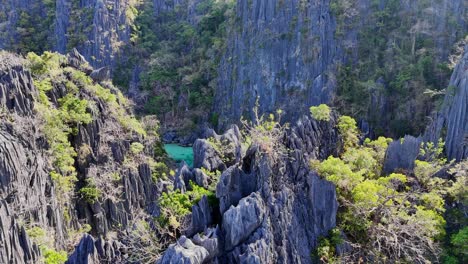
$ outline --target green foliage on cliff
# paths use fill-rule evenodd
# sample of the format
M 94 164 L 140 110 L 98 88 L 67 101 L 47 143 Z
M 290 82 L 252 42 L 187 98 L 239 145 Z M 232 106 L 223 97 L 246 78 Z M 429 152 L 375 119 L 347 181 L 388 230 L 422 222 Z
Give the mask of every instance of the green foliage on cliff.
M 156 114 L 168 123 L 180 121 L 177 126 L 189 129 L 202 119 L 207 119 L 206 109 L 210 108 L 214 93 L 214 80 L 217 75 L 217 66 L 225 46 L 226 25 L 233 5 L 233 1 L 202 0 L 193 7 L 198 17 L 192 18 L 193 14 L 188 15 L 191 8 L 184 0 L 181 4 L 176 4 L 172 10 L 162 12 L 155 17 L 154 8 L 152 1 L 146 1 L 139 8 L 139 12 L 135 19 L 135 25 L 132 35 L 132 46 L 126 47 L 131 55 L 127 60 L 120 62 L 114 75 L 114 81 L 120 86 L 127 88 L 133 73 L 132 65 L 136 65 L 137 61 L 146 60 L 147 65 L 140 74 L 142 89 L 148 93 L 149 97 L 143 110 L 147 113 Z
M 26 232 L 33 242 L 37 244 L 43 256 L 44 263 L 49 264 L 62 264 L 66 262 L 67 258 L 67 254 L 64 250 L 58 251 L 53 248 L 54 241 L 53 237 L 49 237 L 47 233 L 43 228 L 36 226 L 30 228 L 26 228 Z
M 330 119 L 330 116 L 331 112 L 330 107 L 325 104 L 322 104 L 318 106 L 314 106 L 310 107 L 310 110 L 312 117 L 319 121 L 327 121 L 327 123 Z
M 320 175 L 336 185 L 339 198 L 340 207 L 338 217 L 338 227 L 343 230 L 353 246 L 352 255 L 342 256 L 342 261 L 353 261 L 353 257 L 358 255 L 368 260 L 420 262 L 435 260 L 440 256 L 440 249 L 446 235 L 445 202 L 461 189 L 457 187 L 465 181 L 459 179 L 447 180 L 433 177 L 445 160 L 440 157 L 441 151 L 432 144 L 423 144 L 420 157 L 428 160 L 417 160 L 415 172 L 406 174 L 394 173 L 387 176 L 381 173 L 386 149 L 391 140 L 381 137 L 374 141 L 366 139 L 362 145 L 358 142 L 359 135 L 353 119 L 349 117 L 341 117 L 338 126 L 340 132 L 344 139 L 346 148 L 340 157 L 330 157 L 323 161 L 312 160 L 310 164 Z M 338 259 L 333 254 L 334 250 L 329 241 L 323 240 L 319 247 L 318 257 L 327 262 Z M 455 241 L 464 240 L 461 234 Z
M 174 191 L 170 192 L 164 192 L 159 199 L 159 204 L 161 208 L 161 214 L 158 220 L 163 227 L 170 227 L 177 230 L 181 226 L 185 220 L 186 216 L 191 213 L 192 206 L 196 204 L 201 200 L 203 196 L 206 196 L 210 205 L 216 205 L 218 202 L 216 197 L 214 191 L 203 188 L 190 181 L 190 190 L 183 193 L 179 190 Z
M 5 35 L 9 33 L 13 35 L 17 34 L 17 43 L 12 39 L 8 49 L 24 54 L 31 51 L 40 53 L 49 50 L 53 49 L 54 37 L 53 32 L 49 29 L 54 28 L 55 16 L 55 0 L 40 0 L 30 2 L 27 9 L 21 9 L 17 10 L 17 19 L 16 24 L 12 25 L 12 28 L 6 27 L 11 30 L 13 28 L 14 30 L 10 32 L 4 32 Z M 8 17 L 8 21 L 12 22 L 16 20 L 12 17 Z M 13 16 L 12 12 L 8 15 Z M 0 21 L 5 22 L 7 19 Z
M 393 0 L 381 2 L 372 0 L 368 16 L 364 18 L 358 16 L 359 12 L 357 2 L 346 0 L 333 0 L 331 4 L 332 11 L 337 19 L 337 32 L 338 38 L 344 38 L 343 33 L 358 30 L 358 40 L 357 47 L 352 47 L 349 54 L 357 50 L 358 54 L 358 62 L 350 58 L 353 63 L 341 65 L 338 76 L 338 96 L 335 103 L 339 106 L 340 112 L 358 118 L 363 118 L 369 121 L 378 135 L 391 135 L 396 137 L 408 134 L 419 134 L 426 126 L 426 116 L 437 106 L 450 77 L 451 72 L 447 66 L 442 63 L 447 59 L 440 56 L 441 50 L 436 41 L 449 41 L 445 36 L 433 33 L 438 27 L 430 18 L 436 14 L 427 14 L 436 10 L 430 8 L 432 4 L 428 1 L 412 1 L 411 5 L 404 4 L 399 0 Z M 463 37 L 464 31 L 460 29 L 458 38 Z M 455 15 L 448 13 L 448 17 Z

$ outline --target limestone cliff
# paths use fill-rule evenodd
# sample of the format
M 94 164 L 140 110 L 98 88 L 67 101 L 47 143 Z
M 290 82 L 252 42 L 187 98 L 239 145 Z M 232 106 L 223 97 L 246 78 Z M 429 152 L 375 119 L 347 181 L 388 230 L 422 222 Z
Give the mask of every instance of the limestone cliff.
M 154 208 L 158 190 L 152 178 L 152 169 L 150 162 L 157 139 L 152 132 L 147 133 L 128 111 L 126 100 L 108 81 L 97 82 L 90 79 L 94 72 L 76 50 L 67 57 L 54 54 L 46 54 L 41 57 L 31 57 L 28 61 L 17 56 L 2 52 L 0 56 L 0 103 L 1 107 L 0 144 L 0 236 L 4 243 L 0 250 L 0 263 L 38 263 L 46 250 L 71 250 L 85 231 L 102 238 L 102 244 L 107 245 L 110 234 L 128 226 L 137 215 L 151 214 Z M 137 152 L 130 150 L 134 145 L 144 147 Z M 89 120 L 76 123 L 78 119 L 88 116 Z M 116 256 L 109 253 L 109 258 Z
M 465 46 L 464 52 L 453 72 L 445 97 L 441 110 L 435 115 L 432 123 L 428 128 L 426 132 L 426 138 L 436 143 L 439 138 L 444 139 L 445 143 L 446 153 L 449 160 L 454 159 L 459 161 L 468 157 L 468 46 Z
M 242 0 L 237 2 L 235 22 L 231 29 L 226 52 L 222 59 L 219 69 L 219 75 L 217 83 L 214 111 L 220 115 L 220 123 L 225 124 L 238 121 L 241 116 L 249 118 L 258 96 L 261 112 L 271 112 L 280 108 L 285 110 L 288 116 L 296 118 L 309 106 L 330 102 L 336 85 L 334 75 L 334 61 L 336 54 L 337 44 L 334 38 L 334 34 L 336 23 L 330 11 L 330 1 L 278 1 L 254 1 Z

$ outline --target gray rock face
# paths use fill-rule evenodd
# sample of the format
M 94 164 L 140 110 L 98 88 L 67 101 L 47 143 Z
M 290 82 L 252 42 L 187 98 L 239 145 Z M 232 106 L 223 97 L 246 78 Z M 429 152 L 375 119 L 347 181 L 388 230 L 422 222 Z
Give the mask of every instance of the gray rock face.
M 74 34 L 85 34 L 87 41 L 78 41 L 75 46 L 94 67 L 113 66 L 123 44 L 129 43 L 130 37 L 130 26 L 132 22 L 128 15 L 132 12 L 130 8 L 130 1 L 126 0 L 93 0 L 81 1 L 76 7 L 71 7 L 71 1 L 68 0 L 65 6 L 57 5 L 55 29 L 67 33 L 59 36 L 56 43 L 56 49 L 60 52 L 65 52 L 64 47 L 67 48 L 72 40 L 76 42 L 77 36 Z M 82 23 L 80 32 L 70 32 L 72 27 L 71 23 Z M 76 13 L 77 8 L 87 11 L 80 13 Z M 76 21 L 69 21 L 73 15 Z
M 398 169 L 401 169 L 409 171 L 413 170 L 415 165 L 415 161 L 419 154 L 420 146 L 422 142 L 422 138 L 415 138 L 411 136 L 406 136 L 402 139 L 391 142 L 387 149 L 385 157 L 384 165 L 383 170 L 384 174 L 389 174 L 393 172 Z
M 33 244 L 26 234 L 24 226 L 19 226 L 18 221 L 33 223 L 53 234 L 50 238 L 58 248 L 63 247 L 65 238 L 65 222 L 62 217 L 62 209 L 58 205 L 55 187 L 49 175 L 49 162 L 44 139 L 39 130 L 39 121 L 35 115 L 34 100 L 38 93 L 37 89 L 34 87 L 31 75 L 23 66 L 24 61 L 10 54 L 0 53 L 0 106 L 3 110 L 0 116 L 0 182 L 1 220 L 0 227 L 3 245 L 0 249 L 0 263 L 34 263 L 41 257 L 38 247 Z
M 208 227 L 212 224 L 212 215 L 211 208 L 208 202 L 207 196 L 203 196 L 202 198 L 196 205 L 192 206 L 192 210 L 191 219 L 192 217 L 190 228 L 186 234 L 190 237 L 198 233 L 202 232 Z
M 333 62 L 337 44 L 334 39 L 335 22 L 331 15 L 329 8 L 329 1 L 315 0 L 305 2 L 298 0 L 285 1 L 277 0 L 261 0 L 257 1 L 239 0 L 236 7 L 236 22 L 233 26 L 227 41 L 228 47 L 220 63 L 215 100 L 215 112 L 220 114 L 220 124 L 224 125 L 238 122 L 241 116 L 251 117 L 251 113 L 258 95 L 260 106 L 260 113 L 273 112 L 280 108 L 285 111 L 290 120 L 294 120 L 299 117 L 299 113 L 305 113 L 309 106 L 329 102 L 335 88 L 335 82 L 332 73 L 334 69 Z
M 455 68 L 450 81 L 441 111 L 434 116 L 434 121 L 428 128 L 425 135 L 426 139 L 435 142 L 441 137 L 445 139 L 446 154 L 449 159 L 455 159 L 459 161 L 468 157 L 468 46 L 466 46 L 464 54 Z
M 95 264 L 116 262 L 122 261 L 121 255 L 119 251 L 121 246 L 119 242 L 115 241 L 105 241 L 101 238 L 97 239 L 93 238 L 91 235 L 85 234 L 83 236 L 73 252 L 69 257 L 66 264 Z
M 165 252 L 161 259 L 156 263 L 161 264 L 200 264 L 204 262 L 209 256 L 209 252 L 203 247 L 195 245 L 192 241 L 184 236 L 182 236 L 177 242 L 169 247 Z
M 220 210 L 223 215 L 222 231 L 225 240 L 224 251 L 216 258 L 223 263 L 311 263 L 310 252 L 317 244 L 319 236 L 323 235 L 336 225 L 336 213 L 338 207 L 334 185 L 320 178 L 308 168 L 308 158 L 320 158 L 327 157 L 339 149 L 341 144 L 341 140 L 335 127 L 336 122 L 334 116 L 330 123 L 318 122 L 307 117 L 302 117 L 286 134 L 284 144 L 291 150 L 287 158 L 273 163 L 253 146 L 247 151 L 240 164 L 236 164 L 224 171 L 218 184 L 216 193 L 220 200 Z M 258 223 L 263 214 L 263 221 Z
M 24 228 L 20 227 L 17 222 L 13 213 L 9 211 L 7 203 L 5 200 L 0 200 L 0 241 L 2 241 L 0 253 L 0 262 L 3 263 L 19 264 L 24 263 L 37 263 L 41 258 L 41 254 L 37 245 L 33 244 L 27 235 Z
M 214 228 L 209 228 L 204 231 L 203 234 L 198 233 L 193 237 L 192 241 L 197 245 L 204 247 L 209 253 L 208 259 L 206 260 L 211 260 L 219 254 L 220 247 L 220 243 L 218 235 L 220 231 L 218 227 Z
M 110 79 L 110 73 L 109 68 L 105 67 L 103 67 L 93 71 L 89 76 L 90 77 L 96 82 L 101 82 L 106 81 Z
M 232 207 L 223 214 L 223 222 L 222 226 L 225 237 L 225 250 L 229 251 L 246 239 L 262 224 L 265 214 L 266 209 L 262 199 L 259 194 L 254 192 L 249 196 L 242 199 L 237 207 Z
M 21 115 L 32 115 L 34 102 L 33 98 L 37 95 L 37 91 L 33 87 L 32 79 L 30 73 L 24 70 L 22 66 L 24 62 L 23 60 L 15 56 L 0 52 L 0 105 L 11 111 Z
M 336 215 L 338 208 L 335 187 L 332 183 L 324 180 L 309 169 L 308 164 L 310 158 L 323 159 L 339 151 L 342 141 L 336 128 L 336 116 L 333 115 L 330 122 L 320 122 L 304 116 L 287 132 L 282 142 L 290 150 L 286 157 L 273 161 L 256 147 L 252 145 L 234 165 L 229 166 L 222 174 L 216 189 L 216 195 L 219 199 L 219 211 L 221 218 L 219 229 L 209 225 L 201 203 L 193 208 L 192 227 L 199 226 L 191 241 L 207 250 L 210 254 L 205 261 L 216 263 L 312 263 L 311 250 L 316 247 L 320 236 L 325 235 L 336 225 Z M 185 256 L 176 256 L 172 247 L 165 252 L 163 259 L 175 263 L 186 260 Z M 212 213 L 212 223 L 216 225 L 218 217 Z M 211 131 L 206 136 L 211 137 L 215 133 Z
M 89 235 L 84 235 L 82 239 L 81 239 L 74 252 L 69 258 L 66 263 L 69 264 L 97 264 L 101 263 L 100 260 L 97 250 L 95 246 L 95 242 L 93 237 Z
M 194 157 L 194 168 L 205 168 L 211 171 L 220 170 L 224 170 L 226 167 L 222 160 L 220 156 L 216 151 L 210 144 L 206 139 L 197 139 L 193 145 Z
M 86 60 L 79 52 L 75 47 L 71 52 L 67 54 L 67 61 L 70 66 L 74 68 L 79 69 L 87 73 L 92 73 L 93 71 L 92 67 L 88 65 L 88 63 Z
M 223 213 L 229 209 L 232 205 L 236 206 L 240 200 L 256 190 L 257 183 L 252 175 L 244 173 L 241 169 L 235 166 L 232 166 L 222 173 L 220 180 L 217 186 L 216 193 L 217 197 L 220 202 L 220 212 Z
M 229 166 L 234 164 L 240 161 L 242 151 L 240 142 L 241 136 L 238 126 L 233 126 L 222 135 L 218 135 L 212 130 L 208 131 L 204 134 L 209 138 L 212 138 L 221 145 L 221 149 L 216 149 L 217 147 L 212 145 L 207 139 L 197 139 L 193 145 L 194 157 L 194 168 L 204 168 L 210 170 L 208 171 L 224 170 Z M 223 154 L 219 152 L 223 150 Z

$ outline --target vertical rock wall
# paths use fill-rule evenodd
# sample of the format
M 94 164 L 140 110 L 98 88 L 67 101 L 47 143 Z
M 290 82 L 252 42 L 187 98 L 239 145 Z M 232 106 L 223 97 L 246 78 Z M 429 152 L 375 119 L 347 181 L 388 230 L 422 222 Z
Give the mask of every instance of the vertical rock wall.
M 239 120 L 240 116 L 251 117 L 251 111 L 255 104 L 256 98 L 259 97 L 260 108 L 261 112 L 273 111 L 279 108 L 284 109 L 288 117 L 296 117 L 311 105 L 330 102 L 335 86 L 333 59 L 337 48 L 334 39 L 334 33 L 335 23 L 329 11 L 329 1 L 307 1 L 293 0 L 289 1 L 273 0 L 260 0 L 256 1 L 240 0 L 237 4 L 235 21 L 231 28 L 229 37 L 227 41 L 227 50 L 220 64 L 215 101 L 214 111 L 220 115 L 220 123 L 225 124 Z
M 460 160 L 468 158 L 468 46 L 465 46 L 464 53 L 454 70 L 449 84 L 441 110 L 433 116 L 433 121 L 426 131 L 425 138 L 436 143 L 440 137 L 445 140 L 445 148 L 447 156 L 449 160 L 453 159 Z

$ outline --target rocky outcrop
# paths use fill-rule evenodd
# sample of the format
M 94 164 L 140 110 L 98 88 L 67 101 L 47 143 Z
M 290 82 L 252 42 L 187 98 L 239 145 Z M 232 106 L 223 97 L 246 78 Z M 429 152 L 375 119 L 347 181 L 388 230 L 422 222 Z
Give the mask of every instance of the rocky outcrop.
M 285 143 L 291 151 L 284 160 L 273 162 L 266 156 L 253 147 L 247 151 L 241 163 L 235 165 L 224 171 L 218 184 L 216 193 L 220 200 L 220 210 L 223 215 L 222 227 L 224 240 L 224 250 L 218 258 L 221 262 L 230 263 L 311 263 L 310 252 L 317 244 L 318 237 L 322 235 L 335 226 L 335 220 L 338 205 L 334 185 L 320 178 L 308 168 L 308 159 L 314 157 L 318 158 L 327 157 L 339 149 L 340 139 L 335 128 L 334 117 L 330 123 L 324 122 L 319 122 L 303 116 L 285 136 Z
M 465 50 L 463 55 L 455 68 L 451 78 L 449 86 L 446 90 L 447 90 L 441 111 L 434 115 L 433 122 L 428 128 L 425 135 L 426 139 L 435 142 L 437 142 L 439 138 L 443 138 L 445 142 L 445 148 L 447 156 L 450 160 L 455 159 L 459 161 L 468 157 L 468 46 L 465 46 Z
M 95 240 L 91 235 L 85 234 L 81 239 L 74 251 L 69 257 L 66 264 L 92 264 L 109 263 L 119 261 L 123 261 L 123 259 L 120 251 L 119 251 L 122 246 L 119 242 L 115 241 L 105 241 L 101 238 Z
M 238 206 L 234 207 L 233 206 L 223 214 L 223 222 L 222 226 L 225 237 L 225 250 L 229 251 L 249 237 L 263 222 L 265 214 L 265 206 L 260 195 L 254 192 L 249 196 L 241 200 Z
M 241 157 L 242 147 L 240 142 L 241 140 L 241 135 L 238 126 L 233 126 L 222 135 L 217 135 L 212 129 L 204 133 L 207 139 L 197 139 L 193 145 L 194 157 L 194 168 L 204 168 L 210 171 L 225 170 L 227 167 L 240 161 Z
M 99 256 L 96 248 L 94 242 L 95 242 L 93 238 L 89 235 L 85 235 L 80 241 L 72 255 L 71 255 L 67 261 L 68 264 L 96 264 L 100 263 Z
M 170 246 L 166 251 L 164 255 L 157 263 L 160 264 L 170 263 L 173 264 L 195 264 L 202 263 L 209 257 L 209 252 L 203 247 L 196 245 L 189 239 L 183 236 L 177 241 L 177 243 Z
M 198 233 L 202 232 L 212 225 L 213 221 L 212 220 L 212 211 L 208 201 L 208 198 L 204 195 L 201 200 L 197 204 L 192 207 L 191 221 L 190 228 L 187 232 L 187 236 L 192 236 Z
M 31 74 L 23 69 L 22 65 L 24 61 L 18 57 L 9 55 L 0 51 L 1 60 L 0 61 L 0 105 L 10 111 L 20 115 L 33 115 L 34 99 L 38 92 L 34 89 Z
M 308 168 L 308 161 L 312 158 L 322 159 L 340 150 L 341 140 L 335 127 L 336 117 L 332 116 L 332 122 L 318 122 L 308 117 L 302 117 L 286 134 L 283 142 L 290 150 L 286 156 L 274 161 L 256 146 L 251 146 L 237 163 L 224 170 L 217 185 L 216 194 L 219 200 L 219 212 L 222 218 L 212 217 L 212 226 L 199 224 L 198 233 L 189 239 L 206 250 L 210 253 L 205 261 L 211 260 L 218 263 L 311 263 L 310 251 L 317 246 L 319 236 L 326 234 L 336 223 L 337 204 L 335 188 L 333 184 L 322 179 Z M 170 258 L 177 264 L 180 258 L 173 259 L 174 254 L 172 249 L 165 252 L 162 259 L 166 260 Z M 192 222 L 201 215 L 197 207 L 192 210 L 197 217 L 192 216 Z M 206 223 L 202 220 L 196 220 L 197 223 Z
M 0 254 L 3 258 L 0 262 L 9 263 L 11 259 L 15 263 L 32 263 L 40 257 L 39 249 L 29 240 L 25 230 L 36 225 L 51 233 L 50 239 L 52 246 L 63 247 L 66 233 L 66 226 L 62 216 L 62 211 L 57 202 L 57 193 L 49 175 L 49 156 L 46 151 L 47 145 L 40 129 L 40 122 L 35 115 L 34 101 L 39 91 L 34 87 L 31 75 L 23 66 L 24 61 L 16 56 L 6 53 L 0 53 L 0 106 L 3 110 L 0 116 L 0 181 L 1 219 L 0 228 L 3 232 L 2 237 L 5 244 L 0 249 Z M 19 226 L 20 222 L 32 223 L 32 226 Z
M 422 138 L 417 138 L 410 136 L 406 136 L 400 140 L 396 140 L 390 143 L 386 151 L 384 164 L 383 169 L 383 174 L 389 174 L 399 169 L 407 171 L 412 171 L 415 165 L 415 161 L 419 154 L 422 141 Z

